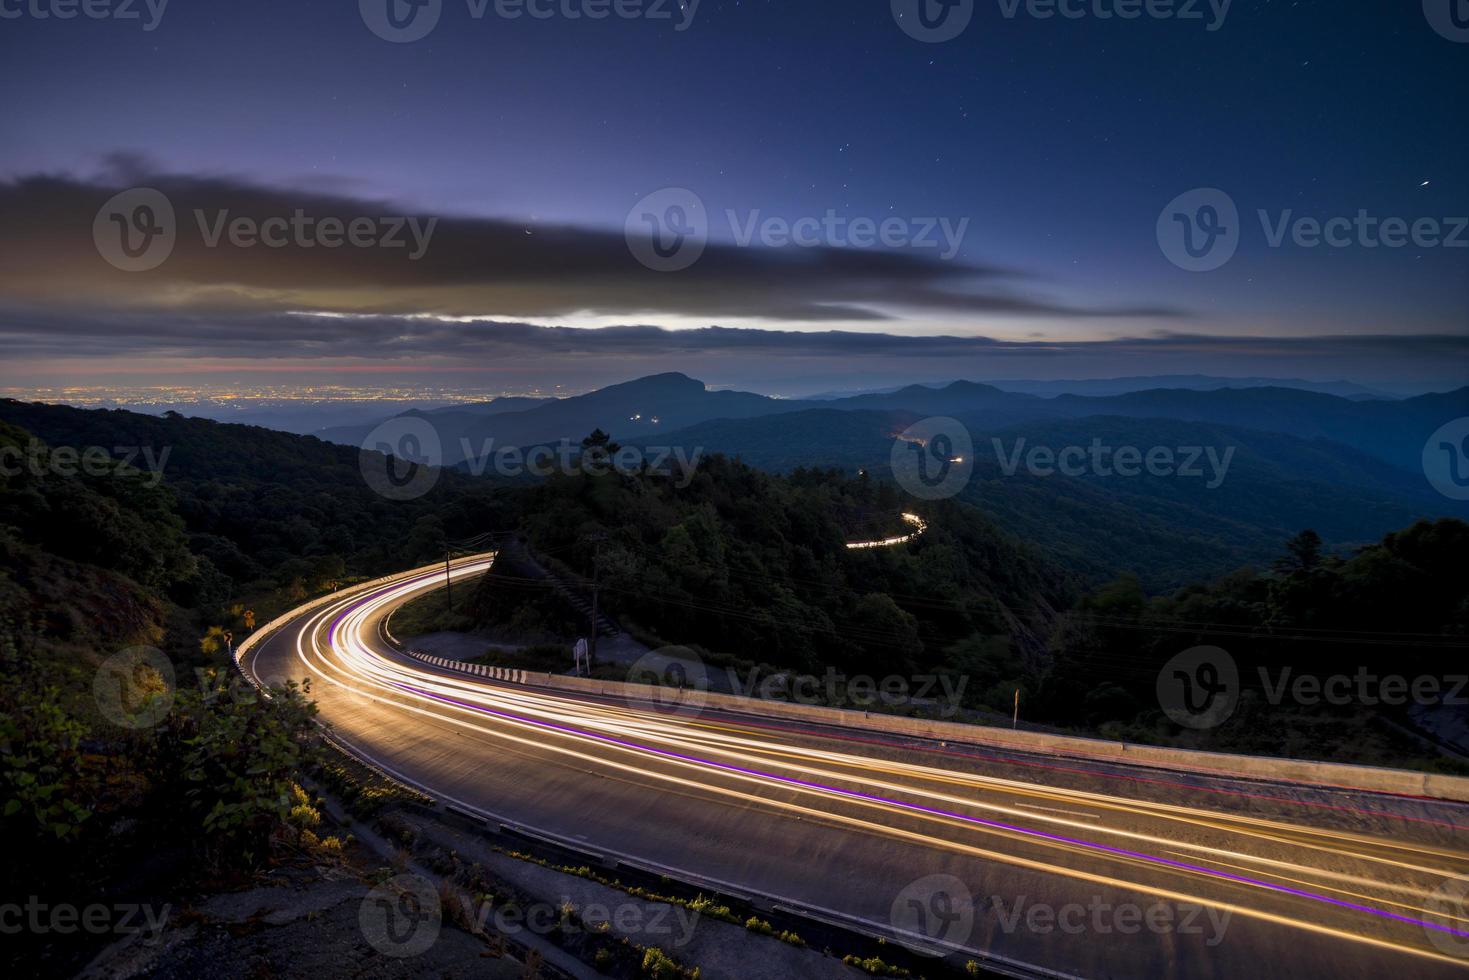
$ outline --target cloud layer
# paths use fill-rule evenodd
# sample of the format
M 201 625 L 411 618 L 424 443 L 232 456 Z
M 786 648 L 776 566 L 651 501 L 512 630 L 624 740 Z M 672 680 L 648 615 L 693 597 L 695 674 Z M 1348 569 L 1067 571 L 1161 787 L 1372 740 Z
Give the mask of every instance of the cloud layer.
M 216 315 L 304 310 L 392 315 L 425 314 L 533 319 L 591 314 L 656 319 L 658 315 L 712 319 L 740 317 L 790 323 L 883 320 L 900 310 L 952 318 L 990 313 L 1054 318 L 1178 316 L 1179 312 L 1142 305 L 1132 308 L 1077 307 L 1049 299 L 1034 281 L 1011 269 L 940 260 L 932 251 L 812 247 L 761 248 L 712 243 L 692 267 L 677 273 L 653 272 L 634 259 L 622 232 L 563 226 L 532 226 L 498 219 L 409 212 L 392 202 L 312 189 L 266 186 L 235 178 L 164 173 L 132 157 L 114 157 L 105 175 L 94 180 L 35 174 L 0 184 L 0 294 L 13 305 L 45 310 L 123 310 Z M 146 272 L 124 272 L 106 263 L 93 240 L 93 219 L 114 194 L 141 186 L 162 192 L 175 213 L 176 242 L 164 263 Z M 411 217 L 421 229 L 435 222 L 422 257 L 412 261 L 413 243 L 409 228 L 399 233 L 407 248 L 311 245 L 292 239 L 282 247 L 231 245 L 227 230 L 232 222 L 290 218 L 300 212 L 312 221 L 371 219 L 380 230 Z M 209 244 L 222 222 L 227 235 Z
M 524 225 L 496 219 L 410 212 L 389 201 L 354 195 L 349 184 L 271 187 L 236 178 L 171 174 L 136 158 L 114 157 L 99 178 L 35 175 L 0 183 L 0 352 L 13 366 L 88 357 L 134 371 L 151 359 L 236 360 L 242 365 L 357 362 L 402 365 L 405 374 L 425 361 L 559 378 L 562 371 L 600 371 L 598 359 L 669 369 L 717 362 L 749 380 L 797 370 L 834 379 L 846 372 L 984 376 L 983 363 L 995 361 L 1038 373 L 1062 358 L 1094 374 L 1132 374 L 1158 370 L 1270 373 L 1272 364 L 1294 373 L 1339 375 L 1412 377 L 1426 366 L 1463 363 L 1469 338 L 1391 335 L 1229 337 L 1144 326 L 1187 319 L 1180 311 L 1142 306 L 1133 309 L 1087 308 L 1053 301 L 1037 281 L 1009 268 L 940 261 L 933 253 L 831 248 L 745 248 L 713 243 L 693 267 L 678 273 L 651 272 L 634 258 L 621 231 Z M 245 217 L 255 224 L 300 213 L 315 219 L 417 219 L 419 229 L 438 221 L 421 260 L 412 261 L 406 248 L 209 245 L 196 211 L 208 229 Z M 125 272 L 106 262 L 94 236 L 94 219 L 113 195 L 138 186 L 162 191 L 175 215 L 176 240 L 165 262 L 147 272 Z M 913 321 L 960 323 L 996 315 L 1026 317 L 1050 325 L 1108 317 L 1108 340 L 1014 342 L 982 336 L 911 336 Z M 718 323 L 723 320 L 767 322 L 772 329 L 666 329 L 661 323 Z M 819 328 L 822 323 L 892 322 L 892 333 Z M 593 319 L 626 325 L 574 328 Z

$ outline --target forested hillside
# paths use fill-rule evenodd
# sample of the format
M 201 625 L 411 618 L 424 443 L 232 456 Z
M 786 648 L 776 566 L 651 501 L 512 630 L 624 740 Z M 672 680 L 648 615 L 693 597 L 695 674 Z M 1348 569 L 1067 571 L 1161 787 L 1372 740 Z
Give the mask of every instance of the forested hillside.
M 192 604 L 205 605 L 274 589 L 298 596 L 350 577 L 371 576 L 442 555 L 443 539 L 463 537 L 500 522 L 488 483 L 445 470 L 429 493 L 411 501 L 391 501 L 374 492 L 364 481 L 357 450 L 272 430 L 175 416 L 153 417 L 120 410 L 94 411 L 0 400 L 0 418 L 33 432 L 52 445 L 148 451 L 161 465 L 163 482 L 171 494 L 178 523 L 195 558 Z
M 915 506 L 892 483 L 823 470 L 799 470 L 780 478 L 720 456 L 706 457 L 690 487 L 680 489 L 670 480 L 620 476 L 553 478 L 524 493 L 521 525 L 535 547 L 590 575 L 595 558 L 609 609 L 674 640 L 811 671 L 829 665 L 848 670 L 900 673 L 942 661 L 948 646 L 973 637 L 1015 633 L 1034 646 L 1048 632 L 1056 610 L 1068 604 L 1076 583 L 1063 570 L 985 520 L 975 509 L 954 503 L 921 508 L 931 528 L 909 547 L 850 551 L 845 542 L 889 528 L 898 514 Z
M 1 402 L 0 443 L 23 461 L 0 477 L 0 738 L 5 744 L 3 830 L 22 845 L 21 878 L 47 873 L 102 880 L 140 853 L 163 855 L 151 872 L 165 879 L 192 864 L 215 869 L 250 867 L 289 816 L 286 788 L 308 756 L 309 705 L 293 695 L 264 704 L 219 693 L 229 676 L 226 640 L 305 598 L 364 577 L 437 559 L 448 541 L 490 533 L 522 535 L 542 560 L 600 583 L 603 609 L 643 636 L 773 671 L 838 671 L 879 676 L 931 673 L 963 680 L 964 707 L 1008 712 L 1018 689 L 1024 722 L 1074 731 L 1209 748 L 1448 767 L 1392 727 L 1407 722 L 1400 711 L 1271 703 L 1255 682 L 1228 723 L 1209 733 L 1187 732 L 1166 718 L 1151 687 L 1169 658 L 1200 643 L 1226 648 L 1249 680 L 1259 668 L 1440 674 L 1462 666 L 1469 607 L 1461 565 L 1469 526 L 1452 518 L 1420 523 L 1349 549 L 1298 532 L 1313 515 L 1301 467 L 1349 466 L 1390 486 L 1371 459 L 1310 455 L 1260 434 L 1217 433 L 1240 441 L 1237 489 L 1212 532 L 1174 486 L 1137 485 L 1101 497 L 1092 479 L 1071 480 L 1064 495 L 1040 478 L 989 480 L 982 469 L 969 497 L 916 502 L 884 477 L 887 471 L 799 467 L 779 476 L 717 454 L 704 458 L 690 480 L 645 473 L 566 474 L 513 486 L 446 470 L 427 496 L 395 503 L 365 484 L 356 451 L 308 438 L 204 421 Z M 110 658 L 137 646 L 157 648 L 177 683 L 172 710 L 155 726 L 132 731 L 103 717 L 94 685 Z M 1194 520 L 1195 547 L 1214 537 L 1222 570 L 1177 590 L 1151 588 L 1125 572 L 1155 541 L 1136 530 L 1155 520 L 1177 530 Z M 927 522 L 923 535 L 899 547 L 853 551 L 846 542 L 891 533 L 905 510 Z M 143 669 L 118 681 L 134 710 L 144 710 L 167 679 Z M 1086 526 L 1111 545 L 1069 556 L 1046 536 Z M 88 446 L 162 463 L 158 470 L 110 462 L 77 472 Z M 1252 517 L 1273 480 L 1294 509 Z M 585 627 L 566 611 L 540 619 L 555 635 Z M 1242 569 L 1232 520 L 1260 560 Z M 247 757 L 260 768 L 242 782 L 223 777 Z M 228 824 L 208 816 L 223 804 L 242 819 Z M 171 799 L 167 819 L 135 820 Z M 1155 545 L 1168 555 L 1187 543 L 1178 535 Z M 1393 520 L 1400 504 L 1388 499 L 1376 519 Z M 505 595 L 482 590 L 476 602 L 504 602 Z
M 172 896 L 184 881 L 248 873 L 262 863 L 290 817 L 292 784 L 311 756 L 311 706 L 293 689 L 265 701 L 233 684 L 219 616 L 229 614 L 210 595 L 228 587 L 206 558 L 193 553 L 174 492 L 142 470 L 123 466 L 94 453 L 82 471 L 74 447 L 49 445 L 8 422 L 0 422 L 0 557 L 0 784 L 5 796 L 0 828 L 9 844 L 6 877 L 12 895 L 86 904 L 123 896 Z M 89 945 L 34 933 L 13 940 L 6 959 L 30 969 L 52 956 L 46 972 L 71 973 L 85 961 Z

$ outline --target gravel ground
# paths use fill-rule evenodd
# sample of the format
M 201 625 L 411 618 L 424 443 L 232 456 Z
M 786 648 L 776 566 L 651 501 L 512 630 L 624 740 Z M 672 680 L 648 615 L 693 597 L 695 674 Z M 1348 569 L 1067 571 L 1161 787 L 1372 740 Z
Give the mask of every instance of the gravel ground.
M 419 829 L 423 839 L 458 854 L 466 862 L 481 864 L 496 877 L 555 908 L 567 901 L 593 921 L 607 921 L 610 932 L 642 946 L 656 946 L 685 965 L 699 968 L 701 980 L 854 980 L 868 975 L 817 949 L 795 947 L 772 937 L 758 935 L 738 925 L 696 914 L 688 908 L 634 898 L 622 891 L 495 851 L 479 835 L 417 815 L 406 818 Z
M 313 980 L 370 980 L 423 977 L 517 980 L 525 968 L 513 959 L 488 957 L 484 943 L 454 928 L 443 927 L 427 950 L 409 958 L 385 954 L 370 943 L 359 919 L 372 886 L 354 877 L 334 881 L 330 877 L 307 882 L 289 882 L 211 897 L 195 907 L 178 911 L 156 940 L 140 934 L 122 940 L 105 950 L 78 976 L 83 980 L 128 980 L 145 977 L 163 980 L 236 980 L 258 980 L 273 977 L 309 977 Z

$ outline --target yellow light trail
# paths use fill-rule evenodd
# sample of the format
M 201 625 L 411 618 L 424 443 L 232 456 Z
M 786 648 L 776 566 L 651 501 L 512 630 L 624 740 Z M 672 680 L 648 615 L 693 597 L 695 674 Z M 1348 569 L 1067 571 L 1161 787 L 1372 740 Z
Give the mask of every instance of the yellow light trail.
M 856 799 L 842 794 L 847 784 L 919 800 L 1133 842 L 1168 852 L 1185 851 L 1200 861 L 1391 908 L 1421 909 L 1432 889 L 1419 875 L 1440 881 L 1456 871 L 1423 863 L 1433 859 L 1465 867 L 1469 856 L 1461 852 L 1264 819 L 1036 784 L 777 741 L 767 733 L 553 694 L 504 688 L 399 662 L 374 652 L 370 639 L 379 616 L 416 595 L 441 587 L 442 569 L 329 603 L 305 621 L 296 636 L 297 657 L 311 673 L 348 694 L 501 740 L 688 789 L 882 835 L 1086 881 L 1210 905 L 1239 914 L 1459 965 L 1464 961 L 1417 946 L 1187 892 L 1074 869 L 953 839 L 959 831 L 1065 852 L 1084 853 L 1073 844 L 1037 839 L 1014 830 L 970 824 L 956 815 L 924 813 L 897 801 Z M 1058 815 L 1042 814 L 940 788 L 1006 793 L 1158 821 L 1166 828 L 1228 835 L 1230 846 L 1224 847 Z M 595 739 L 597 733 L 701 752 L 740 765 L 775 766 L 806 781 L 823 780 L 836 787 L 802 786 L 659 754 L 650 766 L 646 750 Z M 1380 878 L 1244 851 L 1249 843 L 1288 846 L 1295 855 L 1360 862 L 1400 877 Z M 493 562 L 493 555 L 463 561 L 451 570 L 454 578 L 483 574 Z M 1208 868 L 1164 868 L 1174 877 L 1204 882 Z M 1103 854 L 1103 859 L 1158 874 L 1159 868 L 1121 855 Z M 477 708 L 520 713 L 524 719 L 495 715 L 491 728 Z M 929 834 L 892 825 L 894 816 L 935 830 Z M 589 735 L 547 728 L 537 722 L 586 728 Z M 446 703 L 433 695 L 460 699 L 468 704 Z M 1464 917 L 1446 917 L 1462 929 Z M 772 797 L 772 788 L 794 799 Z M 1395 924 L 1372 921 L 1379 928 Z

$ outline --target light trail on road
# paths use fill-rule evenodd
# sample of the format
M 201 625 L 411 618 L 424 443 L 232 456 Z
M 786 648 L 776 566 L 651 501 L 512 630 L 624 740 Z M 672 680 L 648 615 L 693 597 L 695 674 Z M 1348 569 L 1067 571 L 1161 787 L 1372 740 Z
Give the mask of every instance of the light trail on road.
M 1213 906 L 1239 915 L 1446 965 L 1469 966 L 1424 938 L 1435 933 L 1454 941 L 1469 940 L 1469 918 L 1459 913 L 1425 918 L 1424 909 L 1443 879 L 1469 871 L 1469 854 L 1459 848 L 1029 782 L 902 759 L 903 746 L 882 745 L 864 754 L 819 733 L 790 734 L 729 719 L 672 714 L 633 701 L 622 705 L 545 689 L 509 687 L 422 666 L 386 650 L 377 630 L 390 610 L 443 584 L 443 569 L 434 569 L 326 605 L 293 626 L 296 658 L 302 668 L 355 702 L 388 708 L 409 724 L 417 716 L 499 744 L 639 781 L 655 793 L 660 785 L 750 808 L 788 815 L 1098 885 Z M 476 576 L 490 569 L 492 555 L 455 565 L 454 578 Z M 1025 800 L 1058 803 L 1071 809 L 1037 813 Z

